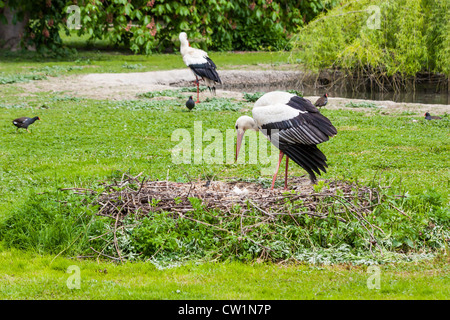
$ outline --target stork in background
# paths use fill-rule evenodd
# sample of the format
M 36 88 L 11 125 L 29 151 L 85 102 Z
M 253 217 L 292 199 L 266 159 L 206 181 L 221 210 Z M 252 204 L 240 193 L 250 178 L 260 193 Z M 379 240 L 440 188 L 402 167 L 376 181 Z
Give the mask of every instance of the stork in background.
M 317 144 L 327 141 L 333 136 L 337 134 L 337 130 L 332 124 L 329 119 L 322 115 L 316 107 L 307 99 L 285 92 L 275 91 L 267 93 L 255 102 L 252 112 L 253 118 L 247 116 L 243 116 L 237 119 L 235 126 L 237 131 L 236 158 L 237 159 L 245 131 L 249 129 L 262 132 L 280 151 L 278 165 L 272 181 L 271 189 L 273 190 L 279 168 L 284 155 L 286 155 L 285 188 L 287 190 L 287 183 L 288 163 L 290 158 L 308 172 L 312 184 L 316 182 L 316 174 L 320 175 L 321 171 L 326 172 L 327 162 L 326 156 L 317 148 Z
M 215 94 L 216 90 L 215 83 L 222 84 L 222 82 L 216 70 L 216 66 L 214 62 L 210 59 L 207 53 L 203 50 L 190 47 L 186 32 L 182 32 L 179 34 L 180 44 L 180 52 L 182 56 L 184 63 L 191 69 L 194 74 L 196 78 L 197 92 L 197 99 L 196 103 L 199 103 L 199 77 L 204 80 L 209 90 Z

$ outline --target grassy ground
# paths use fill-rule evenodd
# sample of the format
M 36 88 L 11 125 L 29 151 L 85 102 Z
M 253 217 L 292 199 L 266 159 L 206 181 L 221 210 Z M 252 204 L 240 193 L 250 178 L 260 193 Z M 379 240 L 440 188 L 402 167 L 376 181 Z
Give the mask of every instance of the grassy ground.
M 202 121 L 202 130 L 219 129 L 225 139 L 227 129 L 232 129 L 236 120 L 242 113 L 231 111 L 203 111 L 187 112 L 184 106 L 184 99 L 177 99 L 166 102 L 156 102 L 146 99 L 117 102 L 100 101 L 48 94 L 26 95 L 18 89 L 2 86 L 0 90 L 5 98 L 0 105 L 0 132 L 3 138 L 0 148 L 2 167 L 0 179 L 5 186 L 1 192 L 1 201 L 7 204 L 0 209 L 2 215 L 10 211 L 16 204 L 18 198 L 23 199 L 30 192 L 44 192 L 50 188 L 86 185 L 105 178 L 119 170 L 137 173 L 142 171 L 154 179 L 166 179 L 187 181 L 186 171 L 191 177 L 200 177 L 204 174 L 218 174 L 217 178 L 233 177 L 258 178 L 261 174 L 259 165 L 212 164 L 208 165 L 172 165 L 172 150 L 179 142 L 171 141 L 174 129 L 185 128 L 194 136 L 194 121 Z M 402 187 L 410 193 L 418 193 L 433 188 L 444 195 L 449 186 L 449 174 L 446 161 L 449 150 L 449 141 L 446 130 L 448 122 L 427 122 L 420 115 L 394 116 L 385 116 L 374 111 L 368 115 L 358 111 L 336 110 L 323 110 L 338 129 L 338 135 L 320 147 L 329 159 L 330 170 L 323 178 L 341 178 L 367 182 L 381 177 L 383 184 L 392 184 L 398 188 Z M 32 134 L 16 129 L 10 120 L 24 115 L 32 116 L 38 115 L 42 120 L 30 126 Z M 291 166 L 291 175 L 305 174 L 299 166 Z M 414 118 L 419 122 L 412 122 Z
M 179 54 L 154 54 L 150 56 L 138 55 L 116 51 L 108 51 L 104 52 L 96 51 L 80 51 L 76 54 L 68 58 L 62 59 L 50 59 L 38 58 L 32 53 L 21 53 L 23 54 L 12 53 L 0 50 L 0 83 L 8 83 L 19 82 L 43 78 L 50 76 L 94 73 L 139 72 L 186 68 Z M 209 55 L 221 69 L 232 69 L 238 66 L 265 68 L 269 65 L 273 66 L 287 63 L 288 57 L 288 53 L 278 52 L 279 53 L 264 52 L 232 53 L 214 52 Z
M 51 192 L 63 187 L 90 187 L 114 176 L 117 170 L 128 171 L 134 174 L 141 172 L 153 179 L 166 179 L 187 182 L 189 177 L 202 177 L 217 174 L 216 179 L 235 177 L 257 179 L 260 175 L 260 166 L 227 164 L 176 165 L 172 162 L 171 149 L 179 143 L 170 140 L 175 129 L 184 128 L 193 133 L 193 122 L 201 120 L 203 129 L 219 129 L 225 136 L 225 130 L 234 128 L 234 122 L 243 112 L 220 109 L 220 103 L 212 106 L 212 110 L 185 111 L 184 98 L 161 101 L 142 99 L 127 101 L 102 101 L 78 98 L 51 93 L 28 94 L 12 84 L 0 86 L 0 185 L 0 217 L 5 218 L 16 212 L 36 193 Z M 2 247 L 0 251 L 0 298 L 68 299 L 287 299 L 445 299 L 449 288 L 449 270 L 444 258 L 428 263 L 383 265 L 380 290 L 368 290 L 366 283 L 368 275 L 366 268 L 345 266 L 325 267 L 299 265 L 280 266 L 271 264 L 209 263 L 159 270 L 149 263 L 131 263 L 119 266 L 91 261 L 80 262 L 61 257 L 52 262 L 53 256 L 32 254 Z M 338 129 L 338 135 L 320 147 L 329 159 L 329 171 L 322 178 L 356 180 L 367 184 L 376 179 L 398 193 L 423 194 L 432 191 L 444 198 L 443 203 L 448 203 L 448 190 L 450 183 L 447 160 L 450 149 L 448 120 L 440 122 L 426 122 L 420 114 L 384 115 L 375 110 L 366 113 L 349 110 L 325 110 L 324 113 Z M 183 67 L 180 57 L 175 55 L 157 55 L 149 57 L 109 53 L 83 52 L 73 61 L 40 61 L 28 55 L 17 58 L 2 51 L 0 77 L 15 77 L 19 74 L 38 74 L 44 68 L 54 68 L 56 75 L 69 73 L 145 71 Z M 284 57 L 268 53 L 241 55 L 222 53 L 215 55 L 215 60 L 228 66 L 284 61 Z M 66 285 L 67 266 L 77 264 L 82 269 L 82 286 L 80 290 L 69 290 Z M 39 115 L 43 119 L 30 126 L 32 133 L 17 132 L 10 120 L 24 115 L 29 116 Z M 298 166 L 291 165 L 290 175 L 305 174 Z
M 349 265 L 331 266 L 258 264 L 258 263 L 247 264 L 235 262 L 221 263 L 189 264 L 181 267 L 159 270 L 150 263 L 140 262 L 118 265 L 111 263 L 71 260 L 14 251 L 0 251 L 0 299 L 172 299 L 176 300 L 193 299 L 203 300 L 228 299 L 256 300 L 329 299 L 447 299 L 450 285 L 449 261 L 441 260 L 404 264 L 381 266 L 379 270 L 379 287 L 372 277 L 374 273 L 365 267 L 357 267 Z M 79 288 L 73 279 L 79 274 Z M 74 272 L 73 265 L 80 269 Z

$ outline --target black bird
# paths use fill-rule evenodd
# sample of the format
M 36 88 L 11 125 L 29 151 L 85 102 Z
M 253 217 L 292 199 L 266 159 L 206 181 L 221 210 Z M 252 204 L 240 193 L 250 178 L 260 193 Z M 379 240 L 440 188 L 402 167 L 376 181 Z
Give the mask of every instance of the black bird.
M 319 108 L 326 106 L 326 105 L 328 101 L 328 96 L 326 92 L 325 94 L 316 101 L 314 105 L 315 106 Z
M 186 103 L 186 107 L 190 110 L 192 110 L 195 106 L 195 102 L 192 98 L 192 96 L 190 96 Z
M 437 116 L 431 116 L 429 112 L 426 112 L 425 115 L 425 119 L 428 120 L 438 120 L 442 119 L 441 117 Z
M 15 126 L 17 127 L 17 132 L 19 128 L 23 128 L 30 132 L 28 129 L 28 126 L 32 124 L 37 120 L 41 120 L 40 119 L 38 116 L 32 117 L 34 118 L 24 117 L 18 118 L 12 121 Z

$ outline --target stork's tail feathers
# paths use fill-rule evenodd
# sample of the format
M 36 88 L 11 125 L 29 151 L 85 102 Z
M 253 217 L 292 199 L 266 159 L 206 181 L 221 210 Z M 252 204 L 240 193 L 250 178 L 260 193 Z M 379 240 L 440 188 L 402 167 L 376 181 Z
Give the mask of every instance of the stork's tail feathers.
M 321 174 L 320 170 L 326 173 L 326 167 L 328 167 L 326 163 L 327 158 L 317 147 L 316 145 L 297 145 L 294 147 L 288 147 L 282 150 L 286 155 L 308 172 L 311 181 L 314 185 L 317 181 L 316 174 L 320 175 Z

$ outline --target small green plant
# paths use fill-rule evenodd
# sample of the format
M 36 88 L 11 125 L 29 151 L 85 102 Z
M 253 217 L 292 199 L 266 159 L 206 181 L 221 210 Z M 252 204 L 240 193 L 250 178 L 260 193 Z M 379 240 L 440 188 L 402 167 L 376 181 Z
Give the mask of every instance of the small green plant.
M 122 66 L 122 68 L 129 69 L 140 69 L 144 67 L 140 64 L 128 64 L 126 61 Z
M 323 180 L 319 180 L 316 184 L 313 185 L 313 188 L 315 192 L 320 193 L 323 189 L 325 187 L 329 188 L 329 184 L 327 183 Z
M 245 104 L 242 102 L 238 101 L 234 101 L 230 99 L 222 98 L 209 98 L 209 97 L 204 100 L 206 101 L 196 105 L 195 110 L 198 111 L 238 111 L 244 108 Z
M 369 102 L 350 102 L 346 104 L 345 103 L 345 107 L 350 108 L 379 108 L 375 103 Z
M 0 84 L 10 84 L 22 82 L 27 82 L 35 80 L 42 80 L 47 79 L 45 75 L 33 74 L 24 74 L 6 75 L 0 74 Z
M 296 95 L 300 97 L 303 97 L 303 93 L 301 91 L 293 89 L 289 90 L 286 90 L 286 92 Z
M 264 93 L 264 92 L 246 93 L 245 91 L 243 94 L 244 99 L 248 102 L 256 102 Z

